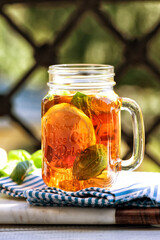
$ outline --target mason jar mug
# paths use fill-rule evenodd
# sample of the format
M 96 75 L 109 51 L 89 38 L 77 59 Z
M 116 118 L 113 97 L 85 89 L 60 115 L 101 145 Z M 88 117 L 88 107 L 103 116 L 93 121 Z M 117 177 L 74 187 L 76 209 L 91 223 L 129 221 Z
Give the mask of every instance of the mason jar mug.
M 142 161 L 144 152 L 144 127 L 142 114 L 140 108 L 136 102 L 128 98 L 119 97 L 113 90 L 114 83 L 114 70 L 113 66 L 107 65 L 83 64 L 68 64 L 64 65 L 54 65 L 49 67 L 49 91 L 42 101 L 42 149 L 43 155 L 42 176 L 45 183 L 49 186 L 58 188 L 69 191 L 75 191 L 89 187 L 98 187 L 107 188 L 111 187 L 114 182 L 119 171 L 124 170 L 133 170 L 139 166 Z M 120 155 L 121 129 L 121 110 L 126 110 L 132 115 L 133 131 L 133 152 L 131 158 L 127 160 L 121 160 Z

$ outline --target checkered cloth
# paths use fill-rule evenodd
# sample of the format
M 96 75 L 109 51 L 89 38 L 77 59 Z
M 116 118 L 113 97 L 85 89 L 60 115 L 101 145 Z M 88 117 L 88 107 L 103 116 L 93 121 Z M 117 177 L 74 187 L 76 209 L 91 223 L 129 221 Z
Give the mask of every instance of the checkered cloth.
M 128 184 L 123 187 L 117 187 L 115 184 L 115 187 L 108 190 L 101 188 L 90 187 L 76 192 L 67 192 L 57 188 L 51 188 L 46 186 L 41 177 L 33 175 L 28 175 L 20 186 L 13 182 L 10 177 L 0 178 L 0 192 L 8 195 L 14 197 L 26 198 L 28 203 L 31 205 L 42 206 L 67 206 L 90 207 L 126 207 L 130 206 L 135 207 L 160 207 L 160 182 L 154 181 L 154 184 L 152 181 L 144 182 L 135 182 L 131 184 L 131 181 L 128 181 Z M 124 186 L 121 184 L 119 179 L 119 186 Z M 124 182 L 124 177 L 120 180 Z M 154 176 L 160 176 L 159 174 Z

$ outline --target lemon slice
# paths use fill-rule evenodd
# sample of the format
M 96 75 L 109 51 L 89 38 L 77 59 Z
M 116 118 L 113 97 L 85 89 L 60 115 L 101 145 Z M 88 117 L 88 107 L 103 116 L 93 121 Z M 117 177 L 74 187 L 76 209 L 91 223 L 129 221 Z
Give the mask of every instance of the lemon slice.
M 42 119 L 42 138 L 43 144 L 49 145 L 52 149 L 52 155 L 58 160 L 68 158 L 66 157 L 70 156 L 74 157 L 79 153 L 86 148 L 96 143 L 96 138 L 92 122 L 88 116 L 84 114 L 84 112 L 72 105 L 68 103 L 62 103 L 53 106 L 46 112 Z

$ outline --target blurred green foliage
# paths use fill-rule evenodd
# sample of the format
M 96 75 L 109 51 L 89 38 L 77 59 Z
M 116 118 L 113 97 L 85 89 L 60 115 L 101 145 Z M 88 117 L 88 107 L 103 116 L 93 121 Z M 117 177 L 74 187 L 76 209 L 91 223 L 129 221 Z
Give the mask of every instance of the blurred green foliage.
M 64 43 L 59 52 L 59 63 L 76 63 L 80 62 L 87 63 L 106 63 L 114 65 L 116 67 L 123 62 L 123 55 L 122 55 L 124 46 L 107 30 L 103 28 L 97 20 L 92 12 L 87 12 L 80 22 L 76 30 L 71 33 L 71 34 Z M 70 14 L 76 9 L 72 6 L 66 7 L 59 6 L 54 8 L 47 7 L 26 7 L 22 5 L 10 5 L 12 6 L 7 6 L 5 10 L 22 29 L 25 28 L 32 36 L 37 44 L 41 45 L 45 42 L 51 42 L 67 21 Z M 158 20 L 160 9 L 160 3 L 144 3 L 115 4 L 103 4 L 103 9 L 110 15 L 111 19 L 120 31 L 128 38 L 139 37 L 151 30 Z M 32 49 L 28 43 L 8 26 L 4 19 L 1 18 L 0 31 L 0 43 L 1 47 L 0 52 L 0 69 L 4 79 L 11 81 L 15 81 L 19 77 L 33 64 L 34 60 L 32 54 Z M 158 85 L 156 77 L 149 72 L 143 67 L 134 69 L 132 67 L 124 76 L 122 80 L 119 84 L 126 84 L 150 87 L 157 87 Z M 160 64 L 160 39 L 157 34 L 148 45 L 150 58 L 154 60 L 156 64 Z M 42 69 L 33 75 L 33 83 L 36 83 L 43 87 L 43 83 L 47 80 L 46 69 Z M 40 78 L 42 82 L 40 83 Z

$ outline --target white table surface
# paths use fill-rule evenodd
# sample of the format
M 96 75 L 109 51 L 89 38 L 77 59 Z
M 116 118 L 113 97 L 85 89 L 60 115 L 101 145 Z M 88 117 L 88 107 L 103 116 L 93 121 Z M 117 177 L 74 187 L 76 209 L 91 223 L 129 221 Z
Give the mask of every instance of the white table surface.
M 15 225 L 10 226 L 6 225 L 0 225 L 0 240 L 33 240 L 49 240 L 53 239 L 60 240 L 98 240 L 134 240 L 160 240 L 160 227 L 146 226 L 145 227 L 139 226 L 113 226 L 109 225 L 105 226 L 63 226 L 40 226 L 36 225 L 30 226 L 27 225 L 23 226 L 24 225 L 19 226 Z

